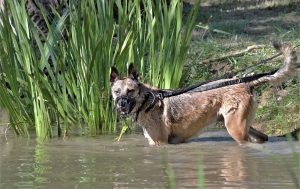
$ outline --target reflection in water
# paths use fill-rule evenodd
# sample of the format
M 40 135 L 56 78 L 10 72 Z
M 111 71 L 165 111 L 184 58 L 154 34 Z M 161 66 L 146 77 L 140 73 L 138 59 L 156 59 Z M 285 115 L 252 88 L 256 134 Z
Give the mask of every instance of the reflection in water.
M 234 186 L 242 188 L 252 188 L 248 185 L 240 185 L 245 181 L 251 181 L 251 178 L 255 178 L 257 176 L 256 172 L 257 170 L 257 166 L 255 161 L 247 161 L 247 157 L 245 157 L 245 149 L 241 148 L 237 148 L 234 146 L 230 146 L 228 150 L 226 150 L 226 151 L 220 159 L 221 165 L 222 165 L 220 171 L 220 181 L 223 182 L 224 186 Z M 234 184 L 239 182 L 239 185 Z
M 0 188 L 166 188 L 170 187 L 169 178 L 173 171 L 177 188 L 198 188 L 198 156 L 201 156 L 205 177 L 206 188 L 272 188 L 276 186 L 280 188 L 296 188 L 290 173 L 292 172 L 296 175 L 296 167 L 291 153 L 287 153 L 288 143 L 284 141 L 277 141 L 269 142 L 263 145 L 266 150 L 276 152 L 282 161 L 278 160 L 268 152 L 239 146 L 225 134 L 225 136 L 216 138 L 209 136 L 186 144 L 176 145 L 169 145 L 158 147 L 147 147 L 147 141 L 139 134 L 125 135 L 120 142 L 114 142 L 115 136 L 110 135 L 91 137 L 85 137 L 71 136 L 67 139 L 55 138 L 48 142 L 44 142 L 8 135 L 7 139 L 1 134 L 0 138 L 1 154 L 0 158 L 1 174 Z M 300 150 L 297 146 L 297 153 Z
M 43 175 L 47 174 L 51 174 L 52 172 L 51 168 L 53 167 L 45 165 L 50 162 L 51 162 L 50 157 L 47 150 L 44 149 L 42 145 L 37 144 L 36 146 L 34 158 L 35 159 L 35 163 L 33 165 L 33 172 L 32 174 L 34 178 L 35 178 L 34 183 L 47 183 L 51 181 L 46 177 Z

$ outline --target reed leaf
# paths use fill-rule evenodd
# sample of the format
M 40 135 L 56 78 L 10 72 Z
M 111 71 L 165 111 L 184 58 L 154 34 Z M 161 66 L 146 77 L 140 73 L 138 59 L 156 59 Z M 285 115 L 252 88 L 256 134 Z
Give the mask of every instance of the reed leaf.
M 110 69 L 112 65 L 125 72 L 129 63 L 134 61 L 145 81 L 162 88 L 176 88 L 184 76 L 182 72 L 199 3 L 195 5 L 183 32 L 182 15 L 183 1 L 175 0 L 169 5 L 164 1 L 139 0 L 125 1 L 97 1 L 71 1 L 66 5 L 66 10 L 60 15 L 61 4 L 59 10 L 54 10 L 55 14 L 54 18 L 48 19 L 46 10 L 39 4 L 44 19 L 49 31 L 47 35 L 38 30 L 28 16 L 25 7 L 24 1 L 6 1 L 4 10 L 1 14 L 2 24 L 0 28 L 0 37 L 1 41 L 0 56 L 2 67 L 0 92 L 1 96 L 0 105 L 10 112 L 12 126 L 17 134 L 28 134 L 28 127 L 34 127 L 38 137 L 53 137 L 53 124 L 58 127 L 58 134 L 67 133 L 74 125 L 80 127 L 87 133 L 93 134 L 102 133 L 111 133 L 116 131 L 117 116 L 114 110 L 114 105 L 110 98 L 110 88 L 109 79 Z M 116 11 L 118 16 L 114 18 Z M 47 70 L 47 76 L 43 70 Z M 44 41 L 40 39 L 41 34 Z

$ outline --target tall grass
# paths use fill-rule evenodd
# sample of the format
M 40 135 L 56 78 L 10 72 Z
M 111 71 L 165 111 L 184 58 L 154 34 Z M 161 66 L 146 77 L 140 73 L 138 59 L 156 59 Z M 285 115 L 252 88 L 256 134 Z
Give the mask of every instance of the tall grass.
M 110 68 L 113 64 L 120 70 L 125 71 L 130 62 L 134 62 L 139 69 L 145 81 L 163 88 L 176 88 L 183 78 L 182 71 L 191 37 L 192 30 L 198 9 L 199 3 L 195 5 L 183 30 L 182 17 L 183 1 L 175 0 L 169 5 L 164 1 L 139 0 L 127 1 L 116 0 L 115 2 L 98 0 L 94 1 L 70 1 L 64 13 L 60 15 L 60 10 L 56 10 L 55 18 L 48 18 L 45 10 L 40 4 L 49 32 L 47 36 L 43 36 L 44 42 L 40 40 L 40 34 L 26 13 L 24 1 L 6 1 L 4 10 L 1 15 L 2 23 L 0 27 L 0 36 L 1 44 L 0 49 L 2 66 L 0 92 L 1 96 L 0 101 L 1 106 L 9 111 L 13 128 L 17 134 L 28 134 L 28 128 L 33 127 L 39 137 L 53 137 L 53 125 L 58 127 L 58 134 L 65 133 L 74 125 L 80 126 L 93 135 L 98 132 L 106 133 L 115 132 L 117 119 L 113 103 L 110 99 L 110 91 L 109 80 Z M 43 72 L 45 67 L 48 71 L 48 77 Z M 117 10 L 118 18 L 114 19 L 114 14 Z
M 200 0 L 192 9 L 187 19 L 187 21 L 183 31 L 182 30 L 182 14 L 183 4 L 179 1 L 173 1 L 169 7 L 164 3 L 157 3 L 155 9 L 149 9 L 146 12 L 146 22 L 148 31 L 147 38 L 149 41 L 149 65 L 150 73 L 149 75 L 151 84 L 163 88 L 176 88 L 184 78 L 182 72 L 185 62 L 188 50 L 190 44 L 191 36 L 198 11 Z

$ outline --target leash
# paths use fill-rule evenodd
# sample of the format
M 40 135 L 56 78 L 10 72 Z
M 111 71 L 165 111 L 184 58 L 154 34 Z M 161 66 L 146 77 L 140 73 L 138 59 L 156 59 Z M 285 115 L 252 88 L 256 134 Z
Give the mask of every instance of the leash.
M 281 55 L 282 55 L 282 53 L 278 53 L 271 57 L 263 60 L 257 63 L 247 67 L 243 69 L 238 70 L 238 71 L 225 74 L 223 76 L 219 77 L 209 80 L 198 83 L 182 89 L 170 90 L 160 90 L 159 89 L 158 94 L 152 95 L 153 97 L 158 99 L 161 100 L 172 96 L 176 96 L 190 91 L 199 92 L 210 90 L 208 86 L 204 88 L 199 91 L 195 91 L 194 89 L 211 82 L 232 77 L 243 71 L 265 63 Z M 264 76 L 274 74 L 277 70 L 269 72 L 260 74 L 248 77 L 244 77 L 239 79 L 227 81 L 222 83 L 222 86 L 216 86 L 220 84 L 211 85 L 209 86 L 213 89 L 222 87 L 226 86 L 226 84 L 232 85 L 244 82 L 249 82 Z M 300 44 L 294 47 L 295 48 L 299 48 Z
M 160 100 L 161 100 L 168 97 L 175 96 L 191 91 L 201 86 L 217 80 L 229 78 L 234 76 L 241 72 L 242 72 L 246 70 L 257 66 L 267 62 L 283 54 L 281 53 L 279 53 L 269 58 L 263 60 L 253 65 L 247 67 L 243 69 L 238 70 L 238 71 L 225 74 L 223 76 L 219 77 L 209 80 L 204 81 L 190 86 L 185 88 L 174 90 L 161 90 L 154 96 L 157 98 Z M 267 74 L 273 73 L 275 71 L 272 71 L 267 73 L 258 74 L 254 76 L 246 77 L 238 79 L 236 80 L 238 81 L 250 82 L 244 78 L 248 78 L 253 77 L 253 78 L 258 77 L 263 74 L 264 77 Z
M 192 86 L 182 89 L 170 91 L 166 91 L 162 90 L 154 92 L 148 92 L 147 94 L 147 98 L 149 98 L 149 96 L 152 96 L 152 101 L 145 111 L 146 113 L 152 109 L 153 109 L 155 105 L 158 100 L 162 100 L 165 98 L 179 95 L 184 93 L 201 92 L 207 91 L 223 87 L 237 84 L 250 82 L 256 80 L 260 78 L 268 75 L 272 75 L 278 71 L 278 69 L 265 73 L 258 74 L 251 76 L 245 77 L 231 80 L 218 83 L 210 85 L 204 86 L 200 86 L 206 84 L 212 81 L 212 80 L 202 82 Z
M 255 64 L 239 70 L 238 71 L 225 74 L 223 76 L 201 82 L 190 86 L 185 88 L 173 90 L 159 90 L 151 92 L 147 92 L 145 100 L 146 102 L 150 96 L 153 98 L 152 101 L 145 111 L 146 113 L 152 109 L 153 109 L 157 101 L 166 98 L 179 95 L 184 93 L 191 92 L 202 92 L 214 89 L 220 88 L 226 86 L 233 85 L 241 83 L 244 83 L 256 80 L 264 76 L 271 75 L 272 75 L 278 71 L 278 69 L 265 73 L 257 74 L 252 76 L 244 77 L 237 79 L 235 79 L 218 83 L 206 86 L 201 86 L 211 82 L 232 77 L 238 74 L 238 73 L 265 63 L 281 55 L 282 55 L 282 53 L 278 53 L 271 57 L 263 60 Z M 296 48 L 300 46 L 300 44 L 294 47 L 295 48 Z
M 237 84 L 250 82 L 256 80 L 260 78 L 268 75 L 272 75 L 278 71 L 278 69 L 270 72 L 264 73 L 263 73 L 251 76 L 241 78 L 227 81 L 222 82 L 206 86 L 205 86 L 198 88 L 194 89 L 188 92 L 201 92 L 210 90 L 220 88 L 226 86 L 234 85 Z
M 152 97 L 152 101 L 145 111 L 146 113 L 152 109 L 153 109 L 157 101 L 166 98 L 179 95 L 188 92 L 201 92 L 219 88 L 226 86 L 242 83 L 249 82 L 260 78 L 261 77 L 274 74 L 277 70 L 272 71 L 267 73 L 258 74 L 253 76 L 245 77 L 214 84 L 202 87 L 201 86 L 217 80 L 228 78 L 238 74 L 238 73 L 262 64 L 267 62 L 281 55 L 282 55 L 282 53 L 278 53 L 271 57 L 263 60 L 255 64 L 239 70 L 238 71 L 225 74 L 223 76 L 219 77 L 209 80 L 198 83 L 182 89 L 172 90 L 159 90 L 151 92 L 147 92 L 145 100 L 146 102 L 150 96 Z M 295 48 L 299 47 L 300 45 L 297 45 Z

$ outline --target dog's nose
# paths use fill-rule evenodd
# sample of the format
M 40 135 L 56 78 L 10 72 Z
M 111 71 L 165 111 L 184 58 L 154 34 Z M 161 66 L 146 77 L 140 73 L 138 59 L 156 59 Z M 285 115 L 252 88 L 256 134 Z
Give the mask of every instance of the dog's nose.
M 123 99 L 121 102 L 121 107 L 125 107 L 126 105 L 126 103 Z

